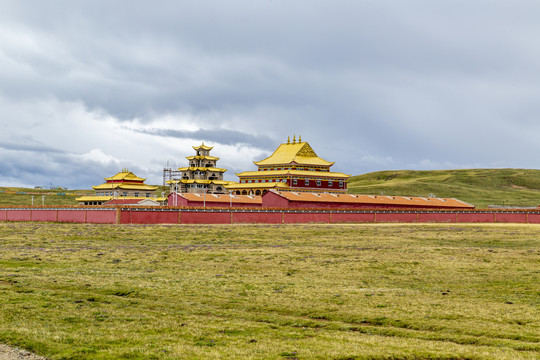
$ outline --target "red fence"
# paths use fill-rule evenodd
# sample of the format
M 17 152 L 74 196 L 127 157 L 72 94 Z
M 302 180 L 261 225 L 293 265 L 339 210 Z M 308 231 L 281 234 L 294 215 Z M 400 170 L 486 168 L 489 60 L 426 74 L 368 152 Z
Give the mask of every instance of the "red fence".
M 347 211 L 269 209 L 254 208 L 250 209 L 226 208 L 217 209 L 213 208 L 188 208 L 168 207 L 146 208 L 125 206 L 109 207 L 41 207 L 10 207 L 0 208 L 0 221 L 47 222 L 95 223 L 112 224 L 232 224 L 253 223 L 276 224 L 311 223 L 475 223 L 533 223 L 540 224 L 540 210 L 473 210 L 469 211 L 461 210 L 457 211 L 417 210 L 391 210 L 379 209 Z

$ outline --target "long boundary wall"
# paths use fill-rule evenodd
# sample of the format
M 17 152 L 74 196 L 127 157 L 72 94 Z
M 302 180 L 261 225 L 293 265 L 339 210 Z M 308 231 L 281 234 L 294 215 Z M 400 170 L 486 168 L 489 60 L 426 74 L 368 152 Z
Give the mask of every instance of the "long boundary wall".
M 461 210 L 457 211 L 445 210 L 388 210 L 382 209 L 360 210 L 334 210 L 292 209 L 230 208 L 190 208 L 168 207 L 152 208 L 121 206 L 115 207 L 10 207 L 0 208 L 0 221 L 23 222 L 46 222 L 120 224 L 247 224 L 251 223 L 272 224 L 319 223 L 505 223 L 529 223 L 540 224 L 540 210 Z

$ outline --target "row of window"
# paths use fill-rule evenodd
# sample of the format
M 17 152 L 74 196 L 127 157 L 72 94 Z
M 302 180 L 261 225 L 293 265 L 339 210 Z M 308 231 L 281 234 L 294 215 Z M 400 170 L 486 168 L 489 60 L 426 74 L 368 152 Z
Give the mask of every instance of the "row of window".
M 124 192 L 121 194 L 120 194 L 117 192 L 96 192 L 96 196 L 128 196 L 128 192 Z M 135 192 L 133 196 L 136 197 L 140 197 L 140 193 L 139 192 Z M 150 197 L 151 195 L 151 193 L 145 193 L 145 197 Z
M 200 165 L 196 165 L 198 164 L 194 162 L 190 164 L 190 168 L 191 167 L 202 167 L 202 163 L 201 166 Z M 207 163 L 205 167 L 214 167 L 215 165 L 211 163 Z
M 260 183 L 277 182 L 282 182 L 286 183 L 288 181 L 285 179 L 268 179 L 266 180 L 240 180 L 241 183 Z
M 285 179 L 271 179 L 269 180 L 240 180 L 240 183 L 259 183 L 278 182 L 282 182 L 286 183 L 288 181 Z M 327 186 L 329 187 L 333 187 L 335 183 L 331 180 L 327 180 Z M 304 185 L 309 187 L 310 183 L 310 179 L 304 179 Z M 299 181 L 298 179 L 293 179 L 292 184 L 294 186 L 298 185 Z M 322 180 L 316 180 L 316 186 L 322 186 Z M 343 180 L 339 180 L 339 187 L 342 188 L 344 184 Z
M 309 179 L 305 179 L 304 181 L 304 185 L 307 186 L 311 185 L 310 184 L 310 180 Z M 327 183 L 328 188 L 329 187 L 333 187 L 333 181 L 329 180 Z M 316 186 L 320 186 L 322 185 L 322 181 L 320 180 L 316 180 Z M 297 179 L 293 179 L 293 186 L 298 185 L 298 181 Z M 343 187 L 343 181 L 339 181 L 339 187 Z

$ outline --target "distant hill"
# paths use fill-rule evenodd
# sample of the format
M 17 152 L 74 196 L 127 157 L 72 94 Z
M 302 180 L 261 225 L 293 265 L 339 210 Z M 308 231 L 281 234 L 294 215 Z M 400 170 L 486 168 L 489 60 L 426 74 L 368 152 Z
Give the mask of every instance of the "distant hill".
M 432 194 L 438 197 L 456 198 L 472 204 L 479 208 L 485 208 L 489 205 L 540 206 L 540 170 L 520 169 L 464 169 L 457 170 L 413 171 L 409 170 L 389 171 L 381 171 L 350 177 L 348 185 L 349 193 L 370 194 L 378 195 L 382 193 L 386 195 L 427 196 Z

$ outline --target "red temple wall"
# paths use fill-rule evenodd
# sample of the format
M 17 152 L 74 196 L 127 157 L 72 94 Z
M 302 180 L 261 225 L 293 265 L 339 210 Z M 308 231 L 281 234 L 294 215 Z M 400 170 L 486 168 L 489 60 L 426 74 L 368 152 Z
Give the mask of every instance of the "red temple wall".
M 262 223 L 277 224 L 281 224 L 283 220 L 283 213 L 281 212 L 270 213 L 250 212 L 233 212 L 232 215 L 232 223 Z
M 105 224 L 116 224 L 116 209 L 112 210 L 86 210 L 86 223 Z

